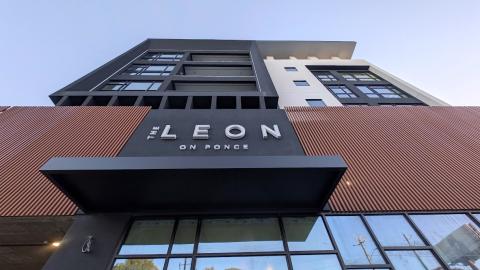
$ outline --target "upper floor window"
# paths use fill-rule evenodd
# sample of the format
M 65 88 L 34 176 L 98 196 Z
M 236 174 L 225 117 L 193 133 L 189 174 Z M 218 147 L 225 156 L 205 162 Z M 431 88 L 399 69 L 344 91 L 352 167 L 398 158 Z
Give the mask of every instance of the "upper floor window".
M 333 82 L 338 80 L 329 72 L 320 72 L 315 74 L 320 81 L 325 82 Z
M 370 98 L 402 98 L 407 98 L 409 97 L 398 90 L 394 87 L 389 85 L 375 86 L 377 85 L 370 85 L 364 86 L 366 85 L 362 86 L 356 86 L 360 91 Z
M 326 105 L 322 99 L 308 99 L 306 100 L 309 106 L 312 107 L 326 107 Z
M 345 86 L 344 85 L 340 85 L 338 86 L 328 86 L 328 87 L 333 94 L 334 94 L 339 98 L 357 98 L 357 96 L 349 89 Z
M 162 83 L 160 82 L 151 82 L 139 81 L 137 82 L 133 81 L 114 81 L 106 84 L 101 90 L 106 91 L 152 91 L 159 90 L 160 87 Z
M 184 53 L 171 53 L 153 52 L 149 52 L 143 56 L 142 59 L 149 61 L 180 61 L 181 58 L 183 58 Z
M 375 81 L 380 81 L 380 79 L 378 78 L 370 72 L 342 72 L 340 73 L 343 78 L 348 81 L 360 81 L 364 82 Z
M 308 82 L 305 80 L 294 80 L 294 84 L 297 86 L 310 86 Z
M 284 67 L 285 71 L 292 72 L 298 71 L 296 67 Z
M 128 75 L 132 75 L 151 76 L 168 76 L 174 68 L 176 66 L 172 65 L 132 65 L 126 70 L 125 70 L 123 74 Z

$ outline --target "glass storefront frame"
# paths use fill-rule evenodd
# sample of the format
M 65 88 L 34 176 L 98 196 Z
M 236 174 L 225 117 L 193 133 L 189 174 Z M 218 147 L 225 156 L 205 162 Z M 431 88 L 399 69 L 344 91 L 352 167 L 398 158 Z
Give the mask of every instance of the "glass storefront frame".
M 302 214 L 262 215 L 200 216 L 179 216 L 175 217 L 169 216 L 163 216 L 159 217 L 155 216 L 133 218 L 128 228 L 132 226 L 134 221 L 138 220 L 163 219 L 174 219 L 175 223 L 168 251 L 166 254 L 154 254 L 118 255 L 123 243 L 123 239 L 118 248 L 112 261 L 112 268 L 116 259 L 136 259 L 140 258 L 149 259 L 165 259 L 163 270 L 168 270 L 168 262 L 170 258 L 190 258 L 191 262 L 188 270 L 196 270 L 196 258 L 221 257 L 284 256 L 287 262 L 288 270 L 304 270 L 302 269 L 294 269 L 292 265 L 292 256 L 299 255 L 316 255 L 329 254 L 334 255 L 338 258 L 341 269 L 395 269 L 391 261 L 387 256 L 387 252 L 392 251 L 430 251 L 443 269 L 450 269 L 446 263 L 431 244 L 418 226 L 414 222 L 410 215 L 435 215 L 464 214 L 476 227 L 480 227 L 480 213 L 476 212 L 388 212 L 384 213 L 376 212 L 373 213 L 325 213 L 310 215 Z M 251 218 L 277 218 L 284 247 L 284 251 L 236 252 L 225 252 L 199 253 L 198 249 L 202 224 L 202 220 L 223 218 L 230 219 L 246 219 Z M 333 236 L 331 226 L 327 221 L 328 216 L 358 216 L 370 235 L 385 263 L 381 264 L 362 264 L 346 265 L 337 244 Z M 283 218 L 290 218 L 292 217 L 296 218 L 307 217 L 317 217 L 321 219 L 324 225 L 333 248 L 332 250 L 311 250 L 295 251 L 289 250 Z M 367 220 L 367 216 L 383 216 L 400 216 L 404 218 L 425 245 L 416 246 L 382 246 Z M 179 221 L 186 219 L 197 219 L 197 225 L 193 253 L 185 254 L 173 254 L 171 251 Z M 126 228 L 124 238 L 126 238 L 128 230 Z M 467 267 L 461 269 L 471 269 Z

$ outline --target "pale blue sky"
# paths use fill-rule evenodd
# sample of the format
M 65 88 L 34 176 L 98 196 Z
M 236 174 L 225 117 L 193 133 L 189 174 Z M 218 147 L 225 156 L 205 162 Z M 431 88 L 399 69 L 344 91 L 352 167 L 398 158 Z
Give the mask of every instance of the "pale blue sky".
M 305 0 L 196 0 L 145 1 L 140 0 L 84 1 L 52 0 L 46 1 L 0 0 L 0 93 L 0 105 L 51 105 L 48 95 L 89 72 L 147 38 L 275 39 L 286 40 L 357 40 L 357 48 L 353 57 L 367 60 L 453 105 L 480 105 L 480 84 L 475 80 L 480 80 L 480 0 Z

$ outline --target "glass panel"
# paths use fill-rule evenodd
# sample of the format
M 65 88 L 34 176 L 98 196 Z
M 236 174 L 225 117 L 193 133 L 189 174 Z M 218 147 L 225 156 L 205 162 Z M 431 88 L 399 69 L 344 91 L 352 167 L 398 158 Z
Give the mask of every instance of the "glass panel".
M 132 82 L 123 90 L 147 90 L 151 84 L 150 82 L 144 83 L 146 82 Z
M 431 252 L 427 250 L 418 250 L 414 251 L 386 251 L 386 253 L 396 270 L 410 270 L 414 269 L 431 270 L 436 270 L 443 269 L 437 260 Z
M 167 251 L 173 229 L 174 221 L 172 220 L 144 220 L 140 221 L 135 221 L 130 229 L 127 237 L 119 252 L 120 255 L 133 254 L 165 254 Z
M 377 87 L 375 88 L 374 88 L 376 92 L 381 94 L 385 94 L 394 93 L 389 89 L 381 87 Z
M 370 98 L 379 98 L 379 96 L 375 94 L 368 94 L 366 95 Z
M 117 84 L 108 84 L 103 87 L 102 90 L 113 90 L 117 91 L 121 89 L 125 84 L 121 83 Z
M 480 223 L 480 214 L 473 214 L 473 215 Z
M 200 253 L 225 252 L 242 252 L 265 251 L 282 251 L 284 250 L 278 222 L 277 218 L 251 218 L 249 219 L 209 219 L 202 221 L 202 226 L 201 230 L 199 247 L 198 248 Z
M 159 76 L 162 74 L 159 72 L 144 72 L 139 75 L 141 75 L 146 76 L 144 75 L 149 76 Z
M 386 246 L 423 246 L 425 245 L 407 221 L 404 216 L 398 215 L 382 215 L 378 216 L 365 216 L 368 222 L 381 245 Z
M 284 225 L 289 248 L 290 251 L 317 250 L 332 250 L 333 248 L 324 224 L 320 217 L 304 217 L 302 218 L 284 218 L 283 221 Z
M 192 253 L 193 251 L 195 236 L 196 234 L 197 220 L 180 220 L 177 228 L 172 249 L 172 253 Z
M 318 99 L 308 99 L 306 100 L 310 107 L 324 107 L 327 105 L 322 101 L 324 100 Z
M 340 270 L 342 269 L 338 260 L 337 256 L 332 254 L 327 255 L 301 255 L 291 256 L 292 264 L 294 270 Z
M 191 258 L 170 258 L 168 262 L 168 265 L 167 270 L 187 270 L 191 269 Z
M 340 87 L 331 87 L 330 89 L 335 93 L 337 94 L 344 93 L 344 90 Z
M 150 66 L 145 70 L 150 71 L 164 71 L 166 67 L 167 66 L 159 65 L 153 65 L 155 66 Z
M 165 259 L 116 259 L 113 268 L 113 270 L 162 270 L 163 268 L 164 263 Z
M 287 270 L 286 258 L 282 256 L 260 256 L 256 257 L 224 257 L 202 258 L 197 258 L 196 266 L 195 269 L 198 270 Z
M 303 80 L 299 81 L 294 81 L 295 85 L 298 86 L 309 86 L 308 82 Z
M 340 98 L 350 98 L 350 95 L 346 94 L 338 94 L 337 96 Z
M 372 91 L 366 86 L 357 86 L 358 89 L 362 92 L 366 94 L 370 94 L 374 92 Z
M 347 265 L 358 264 L 382 264 L 384 261 L 377 247 L 365 227 L 360 217 L 358 216 L 328 216 L 327 220 L 337 244 L 342 257 Z
M 445 260 L 452 269 L 478 269 L 480 266 L 480 228 L 464 214 L 450 214 L 448 215 L 411 215 L 412 219 L 436 250 L 441 257 Z
M 161 82 L 155 82 L 157 83 L 153 83 L 152 86 L 147 90 L 158 90 L 160 88 L 161 84 Z
M 395 94 L 383 94 L 381 95 L 385 98 L 401 98 L 399 95 Z

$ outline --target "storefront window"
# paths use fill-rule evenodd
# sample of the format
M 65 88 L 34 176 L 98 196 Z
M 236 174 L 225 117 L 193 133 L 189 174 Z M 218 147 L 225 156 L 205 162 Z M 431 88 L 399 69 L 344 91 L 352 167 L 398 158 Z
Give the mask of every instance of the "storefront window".
M 174 224 L 174 220 L 138 220 L 133 223 L 125 241 L 121 248 L 119 253 L 120 255 L 135 254 L 163 254 L 167 253 L 168 248 Z
M 181 220 L 178 222 L 178 226 L 176 230 L 173 247 L 172 248 L 172 254 L 187 253 L 192 253 L 194 245 L 197 224 L 197 220 Z
M 461 214 L 452 214 L 442 215 L 436 214 L 434 215 L 411 215 L 412 219 L 433 246 L 438 253 L 442 258 L 453 269 L 470 269 L 475 270 L 480 267 L 480 229 L 467 215 Z
M 359 216 L 328 216 L 327 219 L 329 225 L 332 231 L 333 236 L 338 246 L 341 255 L 344 261 L 348 265 L 371 264 L 381 264 L 385 263 L 376 245 L 368 232 Z
M 191 262 L 192 262 L 191 258 L 170 258 L 168 262 L 167 270 L 190 270 L 192 265 Z
M 338 260 L 337 256 L 332 254 L 325 255 L 296 255 L 291 257 L 293 268 L 295 270 L 340 270 L 342 269 Z
M 284 225 L 286 234 L 286 238 L 288 242 L 289 251 L 323 250 L 332 250 L 333 248 L 324 224 L 321 217 L 300 217 L 298 218 L 290 217 L 288 218 L 283 218 Z
M 250 218 L 246 219 L 211 219 L 203 220 L 200 236 L 200 241 L 198 249 L 199 253 L 239 252 L 279 251 L 284 250 L 283 244 L 279 227 L 278 219 L 274 218 Z
M 198 270 L 286 270 L 288 269 L 285 256 L 252 256 L 250 257 L 224 257 L 202 258 L 197 258 L 196 266 L 195 269 Z
M 396 270 L 410 270 L 414 269 L 431 270 L 436 270 L 443 269 L 437 260 L 430 251 L 426 250 L 413 250 L 409 251 L 386 251 L 387 255 Z
M 163 268 L 164 263 L 165 259 L 117 259 L 114 264 L 113 269 L 114 270 L 162 270 Z
M 404 216 L 398 215 L 383 215 L 379 216 L 374 215 L 370 216 L 365 216 L 368 222 L 374 233 L 382 246 L 424 246 L 423 242 L 408 223 Z

